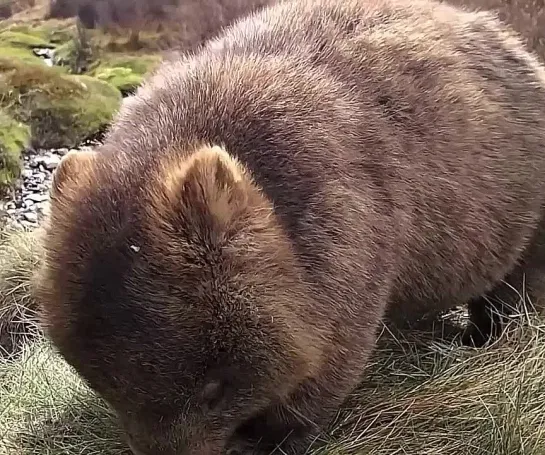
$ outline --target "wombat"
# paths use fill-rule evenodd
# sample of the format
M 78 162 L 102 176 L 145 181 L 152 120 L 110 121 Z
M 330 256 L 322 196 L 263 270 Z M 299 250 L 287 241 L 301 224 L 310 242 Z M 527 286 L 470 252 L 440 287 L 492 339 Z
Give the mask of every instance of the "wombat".
M 480 310 L 489 304 L 478 297 L 499 287 L 505 277 L 528 271 L 538 293 L 544 266 L 537 237 L 545 191 L 545 71 L 524 48 L 517 36 L 488 13 L 471 13 L 429 0 L 301 0 L 280 2 L 238 21 L 197 52 L 164 64 L 122 107 L 101 145 L 93 150 L 67 153 L 55 173 L 38 294 L 47 333 L 64 357 L 115 410 L 135 454 L 213 454 L 228 451 L 267 451 L 279 443 L 286 453 L 303 453 L 319 432 L 326 429 L 347 396 L 360 382 L 386 312 L 448 307 L 473 300 Z

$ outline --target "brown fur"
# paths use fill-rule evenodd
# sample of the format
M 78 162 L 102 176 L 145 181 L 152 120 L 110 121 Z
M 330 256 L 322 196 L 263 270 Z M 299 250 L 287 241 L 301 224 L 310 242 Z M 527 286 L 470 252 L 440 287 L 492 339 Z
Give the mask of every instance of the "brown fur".
M 464 13 L 448 6 L 417 0 L 302 0 L 282 3 L 241 21 L 195 55 L 164 65 L 123 107 L 103 145 L 90 155 L 67 155 L 56 172 L 39 299 L 43 306 L 48 333 L 64 357 L 115 408 L 137 454 L 217 453 L 260 437 L 263 451 L 284 440 L 283 450 L 301 453 L 315 434 L 325 427 L 360 380 L 388 306 L 394 315 L 461 304 L 494 288 L 535 245 L 531 239 L 540 222 L 545 184 L 545 73 L 517 40 L 487 14 Z M 540 254 L 524 266 L 544 269 Z
M 543 0 L 444 0 L 453 4 L 477 10 L 489 10 L 497 13 L 499 18 L 512 26 L 518 32 L 523 36 L 527 49 L 535 51 L 542 61 L 545 61 L 545 4 Z

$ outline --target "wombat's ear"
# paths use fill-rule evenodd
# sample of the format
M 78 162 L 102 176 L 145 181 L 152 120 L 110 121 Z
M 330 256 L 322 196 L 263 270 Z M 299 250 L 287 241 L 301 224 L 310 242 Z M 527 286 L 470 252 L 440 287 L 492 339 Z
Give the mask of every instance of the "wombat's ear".
M 60 196 L 63 188 L 69 181 L 73 182 L 77 181 L 78 176 L 87 171 L 91 163 L 96 158 L 96 152 L 92 151 L 69 151 L 61 160 L 53 174 L 52 184 L 50 191 L 53 198 Z
M 216 228 L 231 221 L 247 207 L 249 200 L 249 192 L 252 185 L 251 180 L 242 164 L 222 148 L 218 146 L 200 148 L 181 166 L 175 176 L 174 182 L 175 191 L 170 193 L 177 198 L 177 204 L 182 210 L 186 218 L 191 218 L 200 224 L 204 221 L 209 228 L 211 220 Z

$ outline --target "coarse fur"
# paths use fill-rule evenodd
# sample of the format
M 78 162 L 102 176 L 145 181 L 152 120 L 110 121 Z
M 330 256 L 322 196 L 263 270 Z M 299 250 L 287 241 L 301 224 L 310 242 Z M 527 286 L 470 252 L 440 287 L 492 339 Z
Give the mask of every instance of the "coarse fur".
M 471 13 L 426 0 L 301 0 L 281 2 L 238 22 L 194 54 L 165 64 L 124 105 L 102 145 L 93 151 L 67 154 L 56 171 L 45 243 L 46 256 L 38 292 L 48 334 L 64 357 L 115 408 L 135 454 L 210 454 L 253 446 L 266 453 L 279 442 L 287 453 L 303 453 L 361 379 L 383 318 L 401 319 L 410 313 L 452 307 L 495 291 L 505 277 L 528 269 L 544 271 L 537 236 L 545 191 L 545 73 L 515 35 L 487 13 Z

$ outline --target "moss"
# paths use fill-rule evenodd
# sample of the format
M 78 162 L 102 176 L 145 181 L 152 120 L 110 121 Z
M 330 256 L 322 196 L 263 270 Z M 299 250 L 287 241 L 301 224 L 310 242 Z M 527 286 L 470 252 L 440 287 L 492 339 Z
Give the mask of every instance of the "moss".
M 0 43 L 3 43 L 18 47 L 31 48 L 52 48 L 55 46 L 46 40 L 40 37 L 16 31 L 7 30 L 0 32 Z
M 0 41 L 0 59 L 15 59 L 26 63 L 40 65 L 45 65 L 44 61 L 39 57 L 34 54 L 31 49 L 8 46 L 4 45 Z
M 95 74 L 99 80 L 107 81 L 121 91 L 121 93 L 126 94 L 133 92 L 143 81 L 143 76 L 135 73 L 131 69 L 122 67 L 117 67 L 113 68 L 105 68 Z
M 135 74 L 143 76 L 156 68 L 161 61 L 161 56 L 152 54 L 129 55 L 114 53 L 103 53 L 97 60 L 94 66 L 89 73 L 95 75 L 107 69 L 116 68 L 126 68 L 131 70 Z
M 4 111 L 0 109 L 0 193 L 4 191 L 20 176 L 21 168 L 21 152 L 28 146 L 30 138 L 30 131 L 29 127 L 14 119 Z
M 106 82 L 87 76 L 68 75 L 56 68 L 51 68 L 44 65 L 32 65 L 0 59 L 0 106 L 9 110 L 13 117 L 29 125 L 31 129 L 33 146 L 38 148 L 74 147 L 87 138 L 96 134 L 111 121 L 121 102 L 121 92 Z
M 28 33 L 12 27 L 11 28 L 0 31 L 0 56 L 4 58 L 14 58 L 32 64 L 45 64 L 43 60 L 39 56 L 35 55 L 32 49 L 37 48 L 55 48 L 53 44 L 38 33 Z
M 2 27 L 2 22 L 0 22 L 0 31 L 5 32 L 19 33 L 31 36 L 44 41 L 55 45 L 64 43 L 72 39 L 75 34 L 75 20 L 73 18 L 66 20 L 51 20 L 35 22 L 26 22 L 14 24 L 8 23 Z
M 142 82 L 146 74 L 154 70 L 162 60 L 159 55 L 146 54 L 140 55 L 126 55 L 114 53 L 104 53 L 94 63 L 90 69 L 89 74 L 94 76 L 101 80 L 107 81 L 119 89 L 122 93 L 126 94 L 134 91 Z

